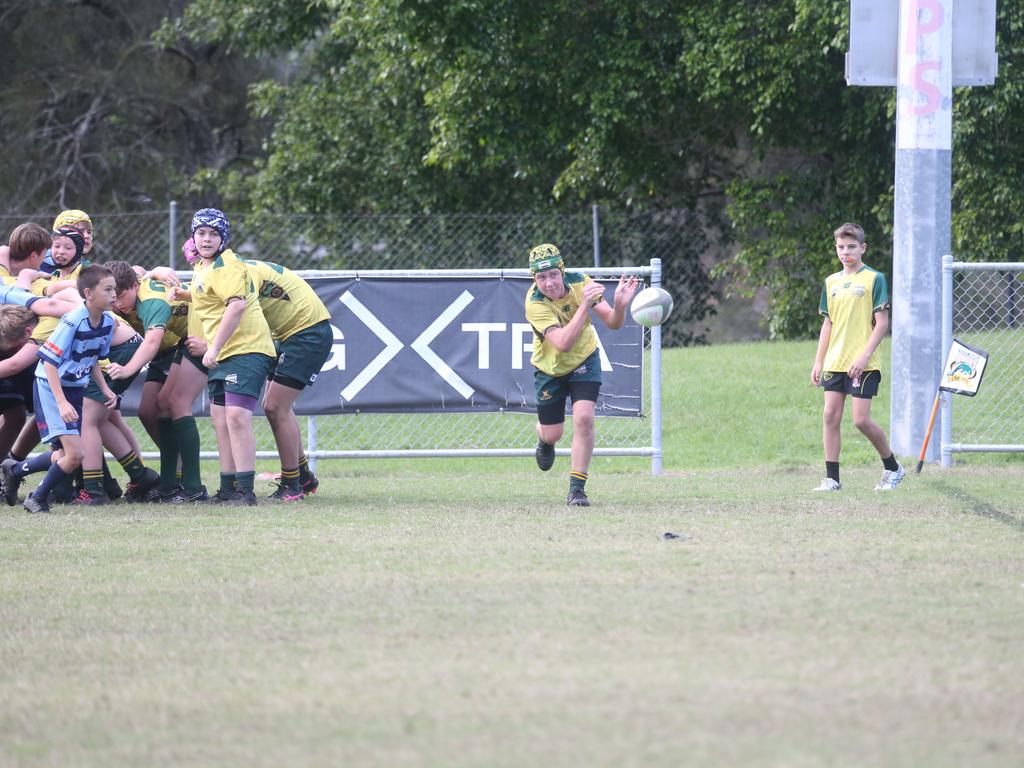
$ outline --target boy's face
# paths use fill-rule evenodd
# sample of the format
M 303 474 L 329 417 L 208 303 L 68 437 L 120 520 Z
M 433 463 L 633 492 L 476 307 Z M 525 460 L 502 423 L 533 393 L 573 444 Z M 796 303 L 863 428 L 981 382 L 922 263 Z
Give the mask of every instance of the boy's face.
M 562 298 L 565 294 L 562 270 L 556 268 L 536 273 L 534 277 L 537 287 L 545 297 L 555 300 Z
M 53 240 L 51 247 L 51 255 L 55 264 L 61 267 L 67 266 L 75 258 L 76 252 L 76 248 L 74 242 L 68 237 L 56 236 Z
M 117 294 L 113 304 L 114 308 L 118 313 L 124 314 L 133 313 L 136 307 L 139 287 L 136 285 Z
M 101 312 L 106 311 L 113 306 L 116 298 L 116 291 L 115 282 L 113 276 L 107 276 L 102 279 L 94 288 L 85 290 L 85 297 L 86 303 L 90 308 Z
M 89 253 L 91 250 L 93 242 L 93 234 L 92 225 L 88 222 L 83 221 L 70 225 L 75 229 L 83 236 L 84 242 L 84 246 L 83 253 Z
M 866 244 L 860 244 L 856 238 L 851 236 L 841 236 L 835 239 L 835 245 L 837 256 L 845 268 L 855 268 L 859 266 L 866 251 Z
M 194 232 L 193 237 L 196 247 L 201 257 L 208 260 L 214 258 L 221 245 L 222 240 L 218 231 L 212 227 L 204 226 L 200 226 Z
M 12 269 L 19 271 L 24 269 L 38 270 L 42 263 L 45 257 L 45 250 L 31 252 L 24 260 L 17 262 L 12 259 L 11 262 Z

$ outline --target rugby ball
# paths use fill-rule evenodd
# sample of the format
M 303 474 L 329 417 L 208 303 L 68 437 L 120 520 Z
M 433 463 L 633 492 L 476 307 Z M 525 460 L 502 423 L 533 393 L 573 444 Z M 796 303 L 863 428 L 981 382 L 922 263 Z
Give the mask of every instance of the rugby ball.
M 662 324 L 670 315 L 675 305 L 670 294 L 660 287 L 649 287 L 639 292 L 634 298 L 630 308 L 631 315 L 635 322 L 642 326 L 650 328 Z

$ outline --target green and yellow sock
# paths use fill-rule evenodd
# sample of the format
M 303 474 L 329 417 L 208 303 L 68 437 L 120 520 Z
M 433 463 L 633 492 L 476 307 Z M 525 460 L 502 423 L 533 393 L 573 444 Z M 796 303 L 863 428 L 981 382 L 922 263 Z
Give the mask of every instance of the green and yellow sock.
M 103 483 L 104 479 L 104 474 L 101 468 L 96 470 L 83 470 L 83 477 L 84 489 L 92 496 L 96 496 L 106 494 Z
M 220 487 L 219 491 L 222 495 L 229 494 L 233 494 L 237 491 L 236 484 L 236 473 L 228 473 L 220 472 Z
M 575 471 L 570 471 L 569 488 L 570 491 L 577 489 L 584 490 L 586 482 L 588 478 L 588 474 L 583 472 Z
M 309 469 L 307 457 L 304 454 L 300 459 L 297 471 L 298 471 L 299 480 L 300 484 L 303 484 L 309 480 L 312 474 Z
M 301 485 L 300 471 L 298 468 L 288 469 L 282 467 L 281 476 L 281 483 L 283 487 L 296 490 L 300 489 Z
M 127 454 L 118 458 L 118 461 L 127 473 L 131 481 L 138 481 L 145 473 L 146 468 L 139 457 L 133 450 Z
M 246 472 L 239 472 L 235 474 L 238 490 L 239 492 L 246 493 L 253 493 L 254 491 L 255 471 L 248 471 Z

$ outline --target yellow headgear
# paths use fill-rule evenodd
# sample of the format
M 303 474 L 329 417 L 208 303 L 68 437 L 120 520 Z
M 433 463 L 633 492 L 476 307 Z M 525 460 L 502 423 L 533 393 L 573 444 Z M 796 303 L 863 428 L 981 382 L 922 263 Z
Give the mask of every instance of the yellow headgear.
M 530 251 L 529 260 L 529 269 L 532 274 L 557 268 L 564 271 L 564 263 L 559 250 L 555 245 L 546 243 L 536 246 Z
M 91 220 L 88 214 L 81 210 L 74 209 L 62 211 L 55 219 L 52 230 L 56 231 L 64 226 L 70 226 L 82 222 L 86 222 L 92 224 Z

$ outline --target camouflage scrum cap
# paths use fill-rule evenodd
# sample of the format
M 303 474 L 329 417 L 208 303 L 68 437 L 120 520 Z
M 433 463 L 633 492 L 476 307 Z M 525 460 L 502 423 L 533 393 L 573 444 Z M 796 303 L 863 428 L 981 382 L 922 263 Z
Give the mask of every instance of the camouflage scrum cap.
M 559 250 L 555 245 L 546 243 L 535 247 L 530 251 L 529 258 L 529 270 L 533 274 L 557 268 L 564 271 L 565 265 Z

